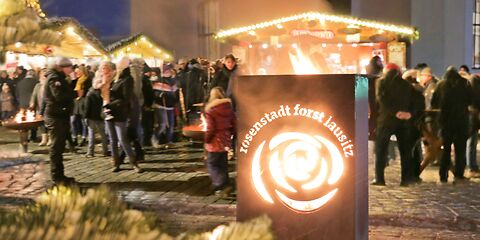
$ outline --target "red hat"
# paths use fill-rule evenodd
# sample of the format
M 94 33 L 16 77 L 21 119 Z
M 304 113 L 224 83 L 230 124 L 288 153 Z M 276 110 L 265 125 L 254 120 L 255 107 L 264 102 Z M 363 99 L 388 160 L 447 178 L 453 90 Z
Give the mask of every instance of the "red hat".
M 400 71 L 400 67 L 396 64 L 392 63 L 388 63 L 385 68 L 385 70 L 389 71 L 391 70 L 395 70 Z

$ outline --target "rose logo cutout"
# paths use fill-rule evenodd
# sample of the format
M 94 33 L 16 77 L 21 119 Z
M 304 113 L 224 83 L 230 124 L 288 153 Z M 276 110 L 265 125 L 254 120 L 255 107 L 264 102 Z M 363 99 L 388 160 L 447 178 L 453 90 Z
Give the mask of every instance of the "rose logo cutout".
M 338 182 L 342 175 L 344 170 L 344 164 L 342 156 L 339 150 L 333 143 L 319 135 L 312 136 L 307 134 L 296 132 L 286 132 L 274 136 L 267 145 L 267 141 L 263 141 L 255 151 L 252 163 L 252 175 L 254 187 L 259 195 L 266 201 L 273 205 L 274 201 L 265 184 L 264 178 L 270 176 L 273 180 L 271 185 L 277 198 L 286 206 L 292 210 L 304 213 L 308 213 L 318 210 L 334 197 L 339 188 L 335 188 L 324 195 L 320 197 L 311 197 L 324 185 L 332 186 Z M 293 196 L 302 196 L 301 199 L 295 199 L 286 195 Z M 266 172 L 261 166 L 269 170 Z

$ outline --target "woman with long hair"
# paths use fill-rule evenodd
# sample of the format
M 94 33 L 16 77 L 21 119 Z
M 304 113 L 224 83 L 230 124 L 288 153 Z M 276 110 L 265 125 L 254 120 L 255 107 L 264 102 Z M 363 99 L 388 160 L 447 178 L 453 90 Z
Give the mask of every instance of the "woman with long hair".
M 133 84 L 133 79 L 131 75 L 129 66 L 130 62 L 128 58 L 121 58 L 116 67 L 117 70 L 115 79 L 111 84 L 109 93 L 104 98 L 104 107 L 109 116 L 105 118 L 107 127 L 109 134 L 114 165 L 113 173 L 120 171 L 120 166 L 121 162 L 119 158 L 118 143 L 119 143 L 129 159 L 130 163 L 135 171 L 138 173 L 143 172 L 139 166 L 137 160 L 127 136 L 127 122 L 129 113 L 131 109 L 130 106 L 130 102 L 133 98 L 132 94 Z

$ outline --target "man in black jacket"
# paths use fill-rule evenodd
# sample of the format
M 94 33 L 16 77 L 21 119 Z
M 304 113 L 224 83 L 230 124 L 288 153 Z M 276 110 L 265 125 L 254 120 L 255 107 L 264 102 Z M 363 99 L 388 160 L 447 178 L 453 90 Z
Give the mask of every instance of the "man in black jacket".
M 51 134 L 52 144 L 50 148 L 50 163 L 52 180 L 57 184 L 71 184 L 75 182 L 74 178 L 69 178 L 64 175 L 63 156 L 66 138 L 69 133 L 70 127 L 69 121 L 73 106 L 74 92 L 65 78 L 72 72 L 73 72 L 72 63 L 68 58 L 61 57 L 56 60 L 55 67 L 47 72 L 47 84 L 45 88 L 45 123 Z
M 443 141 L 443 151 L 440 166 L 439 174 L 441 183 L 446 183 L 448 180 L 448 173 L 451 163 L 451 145 L 455 145 L 455 169 L 454 173 L 455 177 L 455 182 L 460 182 L 465 180 L 464 173 L 466 162 L 466 144 L 469 134 L 469 107 L 472 103 L 473 96 L 473 92 L 471 87 L 467 80 L 459 75 L 458 71 L 453 67 L 449 67 L 446 72 L 443 80 L 437 86 L 432 98 L 432 108 L 440 108 L 440 113 L 438 118 L 441 134 Z
M 413 147 L 411 143 L 411 129 L 413 113 L 414 99 L 414 89 L 409 83 L 402 79 L 400 72 L 399 67 L 393 64 L 390 64 L 386 66 L 387 72 L 381 79 L 377 80 L 377 89 L 376 94 L 379 107 L 379 113 L 377 119 L 377 131 L 375 143 L 375 151 L 376 155 L 375 166 L 375 180 L 371 183 L 374 185 L 385 185 L 384 170 L 386 166 L 388 145 L 390 137 L 394 134 L 397 138 L 401 159 L 401 185 L 404 186 L 413 182 L 411 168 L 411 152 Z

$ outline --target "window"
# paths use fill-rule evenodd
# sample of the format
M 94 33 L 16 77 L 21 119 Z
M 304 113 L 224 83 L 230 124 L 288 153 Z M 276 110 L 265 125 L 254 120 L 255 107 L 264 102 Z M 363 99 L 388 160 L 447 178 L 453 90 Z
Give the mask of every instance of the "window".
M 475 11 L 473 14 L 473 25 L 474 45 L 474 57 L 473 68 L 480 69 L 480 0 L 476 0 L 475 3 Z

